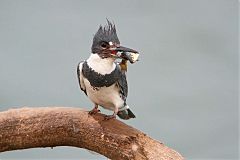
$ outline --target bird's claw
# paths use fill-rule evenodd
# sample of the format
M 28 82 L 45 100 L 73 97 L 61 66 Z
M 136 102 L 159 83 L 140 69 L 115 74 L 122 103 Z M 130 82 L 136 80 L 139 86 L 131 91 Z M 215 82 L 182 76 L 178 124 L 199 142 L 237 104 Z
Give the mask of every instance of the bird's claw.
M 100 110 L 95 108 L 90 111 L 89 112 L 90 115 L 93 115 L 99 112 L 100 112 Z
M 104 118 L 104 120 L 116 119 L 116 115 L 105 115 Z

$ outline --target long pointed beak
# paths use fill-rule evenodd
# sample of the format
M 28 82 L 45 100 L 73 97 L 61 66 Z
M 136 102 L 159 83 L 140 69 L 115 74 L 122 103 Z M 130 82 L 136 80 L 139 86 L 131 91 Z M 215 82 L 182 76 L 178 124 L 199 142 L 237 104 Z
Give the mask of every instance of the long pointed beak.
M 121 46 L 120 46 L 118 47 L 117 47 L 114 49 L 115 51 L 126 52 L 138 53 L 138 51 L 125 47 Z

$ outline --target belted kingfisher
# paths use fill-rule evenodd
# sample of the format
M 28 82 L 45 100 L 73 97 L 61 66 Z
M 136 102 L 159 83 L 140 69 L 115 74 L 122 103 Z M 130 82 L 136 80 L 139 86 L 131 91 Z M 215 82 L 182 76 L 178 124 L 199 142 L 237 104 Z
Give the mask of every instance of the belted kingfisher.
M 129 108 L 130 107 L 126 104 L 126 100 L 128 93 L 128 87 L 125 73 L 127 69 L 127 59 L 133 64 L 134 59 L 130 53 L 138 54 L 138 52 L 132 49 L 120 46 L 120 42 L 117 35 L 115 25 L 108 21 L 104 27 L 100 26 L 98 30 L 94 36 L 92 45 L 91 49 L 92 53 L 88 59 L 79 63 L 77 69 L 78 78 L 80 87 L 94 104 L 94 108 L 88 114 L 95 114 L 100 111 L 98 108 L 99 105 L 106 109 L 114 111 L 113 115 L 109 115 L 105 116 L 105 119 L 109 119 L 116 118 L 116 114 L 122 119 L 126 120 L 131 118 L 135 118 L 135 116 Z M 115 60 L 119 58 L 122 59 L 122 63 L 117 63 Z

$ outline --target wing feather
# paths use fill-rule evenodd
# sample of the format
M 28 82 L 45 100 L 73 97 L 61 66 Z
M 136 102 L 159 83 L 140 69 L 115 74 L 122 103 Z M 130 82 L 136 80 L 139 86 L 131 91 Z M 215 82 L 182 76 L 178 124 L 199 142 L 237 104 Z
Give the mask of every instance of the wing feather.
M 118 85 L 120 90 L 120 94 L 122 97 L 122 98 L 126 104 L 126 99 L 128 95 L 128 86 L 126 76 L 126 71 L 124 71 L 122 70 L 119 78 L 117 82 Z M 120 70 L 121 70 L 120 66 L 118 66 Z
M 83 61 L 79 63 L 77 69 L 77 73 L 79 84 L 81 90 L 84 91 L 85 94 L 87 95 L 86 89 L 83 78 L 82 70 L 82 66 L 84 62 L 85 61 Z

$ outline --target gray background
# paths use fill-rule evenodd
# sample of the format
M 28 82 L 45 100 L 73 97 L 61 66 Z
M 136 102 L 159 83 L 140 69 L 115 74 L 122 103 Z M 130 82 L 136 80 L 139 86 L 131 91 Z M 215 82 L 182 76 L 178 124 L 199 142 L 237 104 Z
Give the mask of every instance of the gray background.
M 128 103 L 138 118 L 125 122 L 145 132 L 154 138 L 177 150 L 188 159 L 237 159 L 238 153 L 238 0 L 192 0 L 120 1 L 113 0 L 109 1 L 47 0 L 0 0 L 0 111 L 23 106 L 72 106 L 90 109 L 92 105 L 79 88 L 76 75 L 76 67 L 79 61 L 88 58 L 93 36 L 100 24 L 106 24 L 106 17 L 114 21 L 117 26 L 118 35 L 122 44 L 140 51 L 140 61 L 134 65 L 129 65 L 128 78 L 130 89 Z M 58 148 L 33 149 L 0 153 L 0 159 L 105 159 L 101 156 L 91 154 L 85 150 L 69 147 L 56 147 Z

